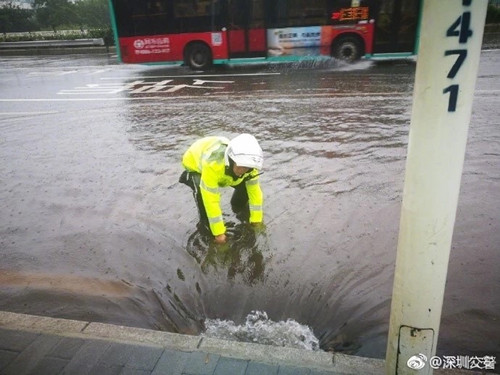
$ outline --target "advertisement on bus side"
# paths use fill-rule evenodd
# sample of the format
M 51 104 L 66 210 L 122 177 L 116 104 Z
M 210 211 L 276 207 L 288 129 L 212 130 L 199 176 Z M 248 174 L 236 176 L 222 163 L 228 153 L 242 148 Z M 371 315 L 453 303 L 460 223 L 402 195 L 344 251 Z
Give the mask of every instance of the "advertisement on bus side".
M 268 54 L 272 56 L 305 54 L 312 55 L 317 55 L 321 54 L 320 47 L 327 46 L 331 43 L 333 30 L 330 26 L 313 26 L 309 27 L 298 27 L 282 28 L 268 29 L 267 32 Z

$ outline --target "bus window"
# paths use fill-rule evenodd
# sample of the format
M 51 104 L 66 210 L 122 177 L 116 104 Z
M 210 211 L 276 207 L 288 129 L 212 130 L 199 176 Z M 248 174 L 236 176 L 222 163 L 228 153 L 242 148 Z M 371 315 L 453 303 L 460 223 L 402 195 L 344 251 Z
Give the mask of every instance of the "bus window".
M 202 17 L 211 15 L 212 2 L 209 0 L 176 0 L 174 3 L 174 9 L 176 17 Z
M 175 26 L 178 32 L 201 32 L 220 28 L 220 19 L 221 7 L 220 0 L 174 0 L 173 3 L 174 10 Z
M 289 2 L 288 7 L 288 11 L 290 26 L 304 26 L 321 25 L 325 24 L 326 19 L 326 15 L 325 4 L 324 0 L 295 0 Z
M 418 24 L 419 8 L 420 0 L 384 0 L 381 5 L 378 14 L 376 17 L 374 45 L 374 53 L 397 52 L 413 52 L 415 47 L 417 24 Z
M 167 0 L 146 0 L 139 2 L 131 0 L 114 0 L 113 4 L 117 15 L 117 28 L 120 36 L 149 35 L 163 34 L 167 32 L 168 18 L 169 13 L 167 9 Z
M 324 25 L 327 20 L 327 13 L 325 7 L 325 0 L 278 0 L 273 2 L 269 1 L 266 4 L 266 17 L 267 27 L 273 28 L 277 28 L 297 26 L 313 26 Z
M 399 29 L 399 37 L 398 41 L 400 46 L 403 50 L 409 51 L 413 51 L 415 47 L 416 35 L 418 23 L 419 11 L 419 0 L 405 0 L 402 4 L 400 17 L 401 21 Z
M 229 0 L 229 29 L 234 30 L 240 29 L 244 29 L 248 27 L 248 20 L 252 18 L 252 16 L 250 13 L 251 10 L 249 6 L 247 6 L 247 0 Z
M 265 0 L 252 0 L 251 5 L 251 12 L 252 16 L 251 19 L 250 28 L 262 28 L 265 26 L 264 19 L 264 10 L 263 1 Z
M 228 17 L 229 25 L 229 29 L 234 30 L 252 28 L 264 28 L 263 1 L 265 0 L 228 0 L 229 6 L 229 12 Z

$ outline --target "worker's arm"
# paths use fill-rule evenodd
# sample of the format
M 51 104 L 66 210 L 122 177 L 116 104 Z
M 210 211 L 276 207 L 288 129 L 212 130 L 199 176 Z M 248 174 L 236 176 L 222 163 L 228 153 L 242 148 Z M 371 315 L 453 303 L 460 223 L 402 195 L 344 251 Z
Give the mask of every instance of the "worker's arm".
M 226 228 L 223 221 L 222 211 L 220 205 L 220 195 L 217 177 L 213 170 L 208 167 L 203 169 L 201 176 L 200 189 L 204 205 L 207 215 L 211 232 L 216 238 L 216 242 L 222 241 L 225 242 L 225 236 Z
M 263 194 L 260 185 L 259 181 L 259 177 L 257 174 L 256 176 L 246 181 L 246 187 L 249 199 L 250 218 L 249 219 L 250 223 L 261 223 L 263 220 Z

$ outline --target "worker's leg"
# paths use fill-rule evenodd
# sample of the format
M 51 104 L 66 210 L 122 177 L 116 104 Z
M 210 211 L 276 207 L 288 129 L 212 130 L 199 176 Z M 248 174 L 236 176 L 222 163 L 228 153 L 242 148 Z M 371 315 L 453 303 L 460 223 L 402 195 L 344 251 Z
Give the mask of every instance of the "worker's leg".
M 194 199 L 197 206 L 198 211 L 200 220 L 204 224 L 208 225 L 208 220 L 205 208 L 203 202 L 201 194 L 200 187 L 201 176 L 199 173 L 193 172 L 184 171 L 179 178 L 179 182 L 184 183 L 192 189 Z
M 238 219 L 242 221 L 249 221 L 249 201 L 248 194 L 246 188 L 246 183 L 242 183 L 234 187 L 234 192 L 231 199 L 231 205 L 233 212 L 235 212 Z

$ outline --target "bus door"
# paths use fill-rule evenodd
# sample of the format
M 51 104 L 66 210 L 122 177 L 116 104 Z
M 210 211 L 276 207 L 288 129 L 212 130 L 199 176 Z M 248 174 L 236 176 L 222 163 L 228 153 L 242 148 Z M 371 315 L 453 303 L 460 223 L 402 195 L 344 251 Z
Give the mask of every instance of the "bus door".
M 380 0 L 378 6 L 379 8 L 375 17 L 374 53 L 383 53 L 416 52 L 417 32 L 419 20 L 420 6 L 421 0 Z
M 264 24 L 264 16 L 263 9 L 265 0 L 227 0 L 227 10 L 228 14 L 227 21 L 229 58 L 254 57 L 262 57 L 267 55 L 266 30 Z

